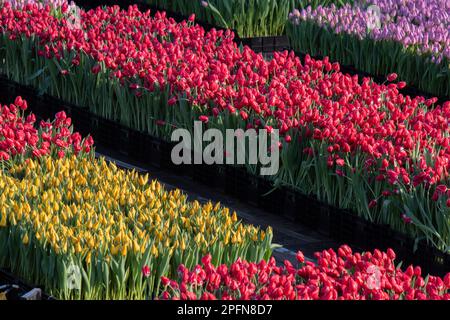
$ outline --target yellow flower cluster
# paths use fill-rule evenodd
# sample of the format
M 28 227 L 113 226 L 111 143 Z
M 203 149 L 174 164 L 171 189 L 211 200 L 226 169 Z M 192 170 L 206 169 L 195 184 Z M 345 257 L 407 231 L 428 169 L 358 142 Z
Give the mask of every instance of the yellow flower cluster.
M 174 250 L 183 251 L 190 246 L 201 248 L 201 252 L 206 253 L 210 247 L 219 242 L 223 245 L 243 246 L 249 243 L 262 243 L 266 236 L 265 232 L 253 226 L 242 224 L 233 213 L 217 204 L 208 203 L 203 205 L 196 201 L 190 202 L 179 190 L 167 191 L 156 180 L 148 181 L 148 175 L 142 175 L 134 171 L 122 170 L 102 159 L 96 160 L 72 157 L 58 160 L 47 158 L 36 160 L 29 160 L 4 172 L 0 172 L 0 228 L 20 226 L 22 243 L 27 246 L 33 241 L 57 254 L 68 255 L 76 255 L 83 258 L 88 264 L 99 254 L 109 260 L 112 256 L 143 255 L 150 246 L 151 256 L 156 257 L 163 251 L 172 254 Z

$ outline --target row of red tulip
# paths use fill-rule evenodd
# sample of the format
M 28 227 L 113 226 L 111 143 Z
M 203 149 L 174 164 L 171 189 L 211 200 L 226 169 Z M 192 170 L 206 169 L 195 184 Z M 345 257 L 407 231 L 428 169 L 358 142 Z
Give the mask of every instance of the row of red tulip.
M 406 83 L 377 84 L 367 77 L 360 84 L 357 77 L 339 73 L 339 64 L 307 58 L 303 62 L 291 52 L 277 53 L 268 61 L 245 46 L 241 51 L 233 41 L 233 33 L 213 30 L 207 33 L 190 21 L 178 24 L 159 13 L 152 17 L 149 12 L 142 13 L 134 6 L 125 11 L 112 6 L 81 13 L 79 29 L 66 20 L 52 17 L 49 10 L 39 10 L 31 4 L 21 11 L 1 6 L 0 30 L 8 49 L 16 46 L 11 58 L 6 57 L 6 70 L 18 78 L 24 70 L 34 70 L 32 64 L 16 65 L 35 57 L 53 63 L 59 67 L 58 78 L 53 75 L 55 91 L 64 96 L 76 96 L 77 101 L 90 101 L 95 95 L 103 106 L 101 114 L 150 131 L 150 118 L 158 125 L 168 124 L 191 128 L 193 118 L 176 116 L 189 102 L 195 116 L 208 125 L 231 123 L 249 128 L 278 128 L 284 137 L 280 180 L 337 205 L 350 208 L 372 220 L 377 220 L 426 238 L 440 248 L 449 248 L 450 238 L 449 207 L 450 132 L 449 128 L 450 102 L 429 110 L 436 100 L 404 96 L 397 91 Z M 164 91 L 168 88 L 168 105 L 163 110 L 146 105 L 145 97 Z M 95 94 L 95 85 L 100 83 L 103 91 L 105 81 L 118 82 L 135 94 L 112 89 L 111 98 L 100 90 Z M 30 42 L 31 51 L 21 50 L 21 45 Z M 40 75 L 53 69 L 45 63 Z M 16 60 L 16 52 L 24 56 Z M 388 80 L 395 80 L 394 74 Z
M 394 265 L 395 253 L 390 249 L 385 252 L 378 251 L 362 253 L 353 253 L 350 247 L 343 245 L 336 252 L 331 249 L 316 253 L 317 263 L 306 261 L 301 251 L 297 253 L 298 267 L 286 260 L 282 266 L 277 266 L 276 261 L 273 257 L 267 262 L 254 263 L 238 260 L 230 266 L 222 265 L 216 267 L 212 265 L 210 255 L 205 256 L 202 260 L 202 265 L 198 265 L 190 271 L 182 265 L 178 268 L 179 280 L 171 280 L 162 276 L 162 284 L 165 289 L 160 298 L 178 300 L 275 300 L 279 299 L 294 300 L 413 300 L 450 300 L 450 272 L 443 278 L 432 276 L 424 276 L 420 267 L 409 266 L 403 271 Z M 142 271 L 144 277 L 148 277 L 151 271 L 145 265 Z
M 37 157 L 54 154 L 61 158 L 69 154 L 89 153 L 93 144 L 93 140 L 90 136 L 85 139 L 77 132 L 73 132 L 71 125 L 71 118 L 67 117 L 63 111 L 56 114 L 55 119 L 51 122 L 42 120 L 38 128 L 35 127 L 36 117 L 32 113 L 25 117 L 24 112 L 28 107 L 27 101 L 23 100 L 20 96 L 16 98 L 14 103 L 9 105 L 0 105 L 0 160 L 13 160 L 18 157 L 22 158 Z

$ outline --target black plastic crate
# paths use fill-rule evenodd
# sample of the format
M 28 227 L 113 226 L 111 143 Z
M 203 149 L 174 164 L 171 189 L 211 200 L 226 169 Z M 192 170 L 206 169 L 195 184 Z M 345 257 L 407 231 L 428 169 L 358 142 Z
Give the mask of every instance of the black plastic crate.
M 108 148 L 116 148 L 116 139 L 113 137 L 116 133 L 116 128 L 109 123 L 104 121 L 97 117 L 92 117 L 91 122 L 91 133 L 97 143 Z
M 259 177 L 252 174 L 248 174 L 246 181 L 247 179 L 246 193 L 247 191 L 246 201 L 250 204 L 257 206 L 259 202 L 259 185 L 260 181 Z
M 366 248 L 374 248 L 383 249 L 384 246 L 383 243 L 386 236 L 385 226 L 383 225 L 375 224 L 377 223 L 366 222 L 366 223 L 363 234 L 361 234 L 362 245 Z
M 178 165 L 174 164 L 171 158 L 171 154 L 172 150 L 176 143 L 168 142 L 160 139 L 156 139 L 160 141 L 155 144 L 160 146 L 158 147 L 160 154 L 160 168 L 169 170 L 174 173 L 180 175 L 184 174 L 186 166 L 182 164 Z
M 237 43 L 244 46 L 245 45 L 251 48 L 254 52 L 271 53 L 277 51 L 289 50 L 290 48 L 289 40 L 287 36 L 283 35 L 284 36 L 273 36 L 255 37 L 241 38 L 237 40 Z
M 151 154 L 149 151 L 148 144 L 149 136 L 135 130 L 131 130 L 129 133 L 129 145 L 128 147 L 129 157 L 133 159 L 147 163 L 151 163 Z
M 402 233 L 395 231 L 390 232 L 392 236 L 389 240 L 389 244 L 392 249 L 396 252 L 397 257 L 396 261 L 405 261 L 405 263 L 412 263 L 413 261 L 412 257 L 414 253 L 414 240 L 410 237 Z M 426 268 L 426 266 L 423 267 Z
M 297 220 L 298 216 L 298 211 L 301 210 L 302 197 L 299 192 L 293 190 L 289 188 L 286 188 L 285 192 L 284 207 L 284 216 L 290 220 L 295 221 Z
M 259 181 L 257 177 L 253 177 L 247 172 L 245 168 L 230 166 L 225 166 L 225 191 L 226 193 L 235 197 L 242 201 L 247 202 L 252 202 L 256 204 L 258 203 L 258 186 Z
M 285 189 L 278 186 L 274 186 L 273 182 L 259 176 L 258 189 L 258 207 L 269 212 L 274 213 L 278 215 L 283 215 L 284 204 L 285 196 Z
M 161 140 L 153 138 L 149 136 L 145 140 L 145 144 L 143 147 L 144 153 L 146 153 L 151 164 L 159 168 L 162 168 L 164 164 L 163 163 L 162 148 L 163 148 Z
M 249 193 L 250 183 L 249 173 L 243 168 L 237 168 L 235 172 L 235 194 L 238 199 L 242 201 L 247 202 L 249 197 Z
M 81 108 L 76 107 L 70 109 L 70 113 L 69 116 L 71 117 L 73 125 L 75 130 L 84 136 L 88 134 L 92 135 L 93 130 L 92 125 L 92 116 L 88 111 Z
M 347 213 L 333 206 L 329 206 L 329 214 L 330 212 L 329 219 L 329 224 L 330 222 L 329 229 L 329 236 L 334 239 L 339 239 L 340 235 L 341 235 L 342 223 L 342 216 Z
M 331 230 L 332 226 L 330 221 L 332 213 L 332 209 L 331 207 L 327 205 L 322 203 L 318 212 L 319 213 L 318 218 L 317 231 L 322 234 L 326 236 L 331 236 L 332 231 Z
M 310 196 L 302 196 L 301 201 L 298 206 L 297 215 L 297 221 L 302 224 L 315 230 L 317 230 L 320 220 L 321 203 L 314 197 Z
M 232 166 L 226 166 L 225 169 L 226 180 L 225 187 L 225 193 L 229 195 L 236 196 L 237 194 L 236 190 L 236 186 L 237 182 L 236 181 L 237 177 L 236 168 Z
M 414 254 L 414 259 L 413 263 L 420 266 L 425 269 L 429 272 L 436 275 L 444 275 L 450 271 L 450 260 L 449 255 L 435 248 L 430 246 L 426 241 L 421 241 L 418 245 L 415 253 Z
M 196 165 L 194 164 L 189 166 L 191 168 L 190 172 L 192 177 L 194 181 L 197 181 L 211 187 L 223 187 L 226 182 L 225 181 L 226 176 L 225 175 L 225 169 L 223 166 L 214 164 L 210 165 L 204 164 L 200 164 Z
M 345 211 L 341 211 L 340 218 L 341 219 L 340 224 L 339 235 L 337 239 L 345 243 L 357 243 L 364 235 L 365 221 L 348 210 L 343 210 Z

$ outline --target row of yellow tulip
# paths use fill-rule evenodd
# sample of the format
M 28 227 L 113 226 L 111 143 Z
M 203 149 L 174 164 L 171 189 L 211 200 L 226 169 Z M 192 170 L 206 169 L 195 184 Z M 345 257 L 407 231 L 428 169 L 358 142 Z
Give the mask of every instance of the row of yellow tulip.
M 89 299 L 112 298 L 151 298 L 158 294 L 160 276 L 175 276 L 177 267 L 182 263 L 190 268 L 196 265 L 204 254 L 211 253 L 215 264 L 234 262 L 239 257 L 252 261 L 270 258 L 272 234 L 270 227 L 267 231 L 239 222 L 237 216 L 219 204 L 192 202 L 179 190 L 167 191 L 156 180 L 150 181 L 147 175 L 121 169 L 103 159 L 73 156 L 60 159 L 49 158 L 31 159 L 0 172 L 0 266 L 6 266 L 35 283 L 43 284 L 49 292 L 60 298 L 85 298 Z M 141 271 L 144 266 L 152 271 L 145 280 Z

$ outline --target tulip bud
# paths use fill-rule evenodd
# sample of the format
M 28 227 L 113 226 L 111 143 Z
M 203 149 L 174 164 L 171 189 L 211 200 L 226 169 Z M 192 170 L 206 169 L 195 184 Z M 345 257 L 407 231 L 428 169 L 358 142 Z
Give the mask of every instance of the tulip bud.
M 22 240 L 22 242 L 24 245 L 28 245 L 29 241 L 28 234 L 26 233 Z
M 369 203 L 368 207 L 370 208 L 374 208 L 377 204 L 377 200 L 375 198 L 373 201 L 372 199 Z
M 341 167 L 345 165 L 345 163 L 344 159 L 337 159 L 336 161 L 336 165 L 338 166 L 342 166 Z
M 394 260 L 396 257 L 396 255 L 394 251 L 390 248 L 387 249 L 387 254 L 389 258 L 389 259 Z
M 17 96 L 14 103 L 17 107 L 21 107 L 23 103 L 23 100 L 21 96 Z
M 444 278 L 443 280 L 444 286 L 448 289 L 450 289 L 450 273 L 447 273 Z
M 390 82 L 395 81 L 397 78 L 398 77 L 396 73 L 392 73 L 387 76 L 387 80 Z
M 203 115 L 201 115 L 200 117 L 199 115 L 199 120 L 203 122 L 204 123 L 208 123 L 209 119 L 207 116 Z
M 414 276 L 418 277 L 420 276 L 422 271 L 421 270 L 420 266 L 416 266 L 414 269 Z
M 169 285 L 170 281 L 171 280 L 164 276 L 161 277 L 161 282 L 163 286 L 165 286 Z
M 245 111 L 241 110 L 240 113 L 241 118 L 245 121 L 248 119 L 248 115 Z
M 177 101 L 176 97 L 171 97 L 168 101 L 168 105 L 171 106 L 175 105 Z
M 409 265 L 405 272 L 406 275 L 410 277 L 412 277 L 414 274 L 414 269 L 412 265 Z
M 398 89 L 402 89 L 406 87 L 406 82 L 402 81 L 398 83 L 397 86 Z
M 304 263 L 305 259 L 304 254 L 300 251 L 298 251 L 296 255 L 296 258 L 299 263 Z
M 201 260 L 204 266 L 206 266 L 210 265 L 211 261 L 212 261 L 212 257 L 211 254 L 207 254 L 209 255 L 204 256 Z
M 142 273 L 145 278 L 148 278 L 150 276 L 150 272 L 151 272 L 149 267 L 146 265 L 142 267 Z

